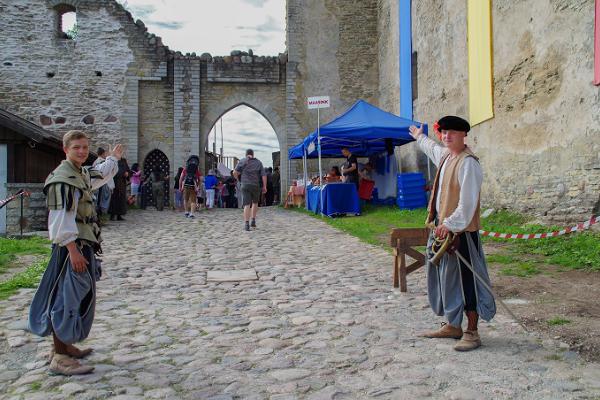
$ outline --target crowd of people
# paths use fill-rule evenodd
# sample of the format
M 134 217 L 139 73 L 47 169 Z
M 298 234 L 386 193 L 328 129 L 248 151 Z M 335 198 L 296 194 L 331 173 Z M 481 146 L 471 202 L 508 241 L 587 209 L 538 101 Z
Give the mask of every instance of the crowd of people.
M 156 166 L 149 170 L 143 171 L 137 162 L 130 167 L 124 157 L 118 161 L 118 173 L 95 192 L 97 216 L 108 215 L 111 221 L 123 221 L 129 205 L 136 205 L 143 209 L 152 204 L 158 211 L 163 211 L 166 203 L 170 199 L 170 195 L 174 193 L 173 209 L 184 212 L 186 218 L 194 218 L 194 213 L 204 209 L 223 208 L 242 208 L 241 192 L 241 182 L 236 178 L 233 170 L 226 176 L 211 169 L 204 175 L 199 167 L 199 156 L 191 156 L 185 166 L 179 168 L 173 179 L 173 185 L 169 184 L 171 177 Z M 263 167 L 266 178 L 266 193 L 261 193 L 258 202 L 259 206 L 270 206 L 280 201 L 280 177 L 279 168 Z M 98 158 L 94 161 L 93 166 L 97 166 L 104 162 L 108 154 L 106 150 L 102 148 L 97 149 Z M 259 185 L 262 189 L 262 180 Z M 173 191 L 169 192 L 170 187 Z
M 175 194 L 175 201 L 174 208 L 179 211 L 184 211 L 185 217 L 194 218 L 194 212 L 204 209 L 223 208 L 239 208 L 243 206 L 241 182 L 232 169 L 228 175 L 220 174 L 211 168 L 204 176 L 198 166 L 199 158 L 192 156 L 185 167 L 180 167 L 174 179 L 173 189 Z M 266 178 L 265 193 L 261 192 L 257 201 L 260 206 L 270 206 L 279 202 L 280 196 L 280 176 L 278 166 L 274 169 L 270 167 L 266 168 L 262 167 Z M 264 182 L 259 181 L 258 185 L 261 190 Z

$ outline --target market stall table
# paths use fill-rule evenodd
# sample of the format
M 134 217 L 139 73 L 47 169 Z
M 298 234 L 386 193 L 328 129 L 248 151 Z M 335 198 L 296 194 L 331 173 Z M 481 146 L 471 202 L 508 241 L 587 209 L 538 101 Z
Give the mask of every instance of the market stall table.
M 314 213 L 330 216 L 334 216 L 344 214 L 349 214 L 360 215 L 360 207 L 357 190 L 355 185 L 351 183 L 331 183 L 321 186 L 308 186 L 306 193 L 306 208 Z

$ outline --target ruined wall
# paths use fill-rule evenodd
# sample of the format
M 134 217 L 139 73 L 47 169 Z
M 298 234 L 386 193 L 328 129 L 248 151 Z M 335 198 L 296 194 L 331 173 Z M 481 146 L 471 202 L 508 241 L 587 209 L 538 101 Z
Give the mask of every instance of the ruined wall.
M 505 207 L 548 217 L 558 221 L 582 220 L 589 216 L 600 195 L 600 89 L 591 83 L 593 72 L 593 0 L 566 1 L 562 0 L 541 0 L 519 1 L 498 0 L 493 2 L 494 118 L 474 127 L 467 140 L 480 157 L 485 176 L 481 201 L 490 206 Z M 460 0 L 413 2 L 413 49 L 418 51 L 418 98 L 414 104 L 415 119 L 432 122 L 445 114 L 456 114 L 468 117 L 468 88 L 466 34 L 466 3 Z M 414 147 L 405 146 L 402 151 L 408 161 L 414 165 Z
M 164 66 L 168 51 L 156 37 L 147 33 L 142 23 L 135 24 L 129 13 L 113 0 L 20 0 L 16 1 L 0 0 L 0 31 L 3 32 L 0 57 L 0 106 L 52 131 L 62 134 L 71 129 L 80 129 L 89 133 L 95 145 L 123 141 L 127 146 L 127 155 L 130 160 L 137 159 L 138 81 L 152 76 Z M 78 37 L 73 41 L 59 37 L 57 30 L 58 13 L 55 7 L 61 3 L 76 7 L 78 30 Z

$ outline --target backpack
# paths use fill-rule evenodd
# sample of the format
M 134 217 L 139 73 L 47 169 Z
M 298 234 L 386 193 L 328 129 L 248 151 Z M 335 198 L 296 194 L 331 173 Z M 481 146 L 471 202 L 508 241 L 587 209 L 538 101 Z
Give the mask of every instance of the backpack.
M 196 184 L 195 179 L 196 181 L 196 175 L 198 171 L 199 161 L 199 157 L 195 155 L 191 155 L 188 159 L 186 163 L 186 174 L 184 182 L 184 187 L 195 188 Z

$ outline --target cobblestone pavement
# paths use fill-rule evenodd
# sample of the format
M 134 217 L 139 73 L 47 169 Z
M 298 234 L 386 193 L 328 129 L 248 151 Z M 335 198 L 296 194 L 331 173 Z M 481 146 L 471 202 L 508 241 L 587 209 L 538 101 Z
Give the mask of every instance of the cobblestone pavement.
M 586 363 L 558 341 L 541 339 L 524 333 L 501 313 L 493 322 L 480 327 L 484 346 L 473 353 L 457 353 L 452 348 L 454 340 L 429 340 L 416 337 L 418 331 L 434 328 L 440 319 L 433 315 L 427 304 L 423 271 L 409 276 L 409 293 L 401 294 L 391 290 L 391 255 L 386 250 L 367 245 L 309 216 L 276 208 L 260 211 L 257 230 L 243 233 L 240 210 L 212 210 L 191 221 L 171 211 L 140 211 L 129 214 L 125 223 L 112 222 L 105 230 L 104 278 L 99 282 L 97 317 L 86 345 L 95 347 L 95 352 L 86 362 L 96 365 L 94 374 L 71 378 L 49 375 L 46 370 L 50 341 L 22 331 L 33 290 L 25 290 L 0 304 L 0 397 L 14 399 L 143 399 L 369 399 L 596 399 L 600 397 L 600 367 Z M 259 280 L 230 283 L 206 282 L 207 271 L 217 271 L 255 268 Z

